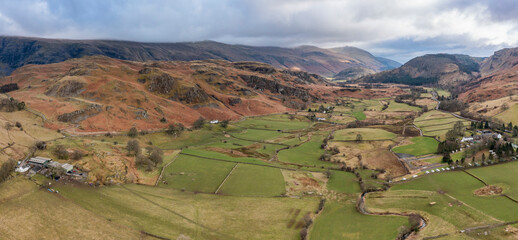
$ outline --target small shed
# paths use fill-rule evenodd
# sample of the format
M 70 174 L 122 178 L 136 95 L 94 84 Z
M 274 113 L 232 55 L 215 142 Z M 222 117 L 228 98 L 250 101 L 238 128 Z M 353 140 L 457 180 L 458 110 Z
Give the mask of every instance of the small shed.
M 66 163 L 64 164 L 63 164 L 60 166 L 68 172 L 72 171 L 74 167 L 73 165 Z

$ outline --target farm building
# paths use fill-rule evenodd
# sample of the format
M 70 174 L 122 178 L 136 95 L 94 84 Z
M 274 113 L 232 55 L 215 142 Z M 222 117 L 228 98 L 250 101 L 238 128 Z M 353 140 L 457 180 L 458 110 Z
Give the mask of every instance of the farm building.
M 50 158 L 38 157 L 34 157 L 30 159 L 29 159 L 28 163 L 33 165 L 37 165 L 42 166 L 48 164 L 51 160 Z
M 219 120 L 212 120 L 211 119 L 210 124 L 215 124 L 219 123 Z

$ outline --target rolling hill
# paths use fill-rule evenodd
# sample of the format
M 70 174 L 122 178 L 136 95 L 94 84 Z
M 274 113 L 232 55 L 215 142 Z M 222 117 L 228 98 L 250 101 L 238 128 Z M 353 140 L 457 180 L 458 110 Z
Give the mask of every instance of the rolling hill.
M 85 56 L 102 55 L 117 59 L 139 61 L 158 60 L 173 61 L 186 61 L 215 59 L 231 61 L 253 61 L 266 63 L 279 68 L 286 68 L 306 71 L 324 76 L 331 77 L 345 69 L 355 67 L 363 67 L 376 72 L 393 68 L 400 65 L 396 62 L 382 58 L 378 58 L 363 50 L 349 47 L 338 49 L 324 49 L 312 46 L 304 46 L 293 48 L 269 47 L 257 47 L 241 45 L 232 45 L 211 41 L 175 43 L 145 43 L 124 41 L 102 40 L 72 40 L 50 39 L 19 37 L 5 37 L 0 37 L 0 74 L 8 75 L 14 70 L 27 64 L 44 64 L 61 62 L 71 58 L 79 58 Z

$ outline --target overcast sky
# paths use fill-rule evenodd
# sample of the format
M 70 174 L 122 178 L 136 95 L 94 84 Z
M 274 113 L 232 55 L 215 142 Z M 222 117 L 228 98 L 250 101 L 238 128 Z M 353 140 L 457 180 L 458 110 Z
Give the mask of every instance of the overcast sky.
M 353 46 L 365 49 L 376 55 L 390 58 L 403 63 L 414 57 L 428 53 L 463 53 L 475 56 L 489 56 L 496 50 L 506 47 L 518 47 L 518 1 L 510 0 L 402 0 L 398 1 L 374 0 L 184 0 L 0 0 L 0 34 L 52 38 L 85 39 L 113 39 L 152 42 L 171 42 L 213 40 L 223 42 L 262 46 L 277 46 L 292 47 L 300 45 L 315 45 L 320 47 Z

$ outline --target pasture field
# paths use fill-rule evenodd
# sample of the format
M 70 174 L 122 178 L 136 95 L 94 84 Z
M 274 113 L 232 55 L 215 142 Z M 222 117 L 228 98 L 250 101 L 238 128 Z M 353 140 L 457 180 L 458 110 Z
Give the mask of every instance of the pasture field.
M 181 155 L 171 164 L 164 171 L 162 179 L 169 184 L 160 183 L 159 186 L 168 187 L 176 189 L 182 189 L 193 192 L 199 192 L 214 193 L 226 177 L 231 170 L 237 163 L 221 162 L 183 155 Z
M 127 184 L 125 185 L 97 188 L 62 185 L 58 187 L 60 194 L 78 209 L 85 209 L 104 219 L 109 219 L 109 223 L 120 225 L 121 229 L 130 228 L 139 231 L 143 231 L 166 238 L 175 239 L 182 235 L 191 239 L 298 239 L 301 228 L 297 223 L 301 221 L 306 213 L 316 211 L 320 199 L 314 198 L 295 199 L 287 198 L 262 198 L 223 196 L 219 195 L 181 192 L 170 188 L 159 188 L 140 185 Z
M 449 91 L 441 89 L 434 89 L 434 91 L 436 91 L 438 96 L 442 96 L 447 97 L 451 96 L 451 93 Z
M 280 151 L 278 154 L 278 160 L 282 162 L 292 163 L 297 164 L 308 166 L 334 166 L 335 164 L 328 162 L 319 160 L 319 157 L 324 153 L 324 149 L 321 148 L 322 142 L 324 137 L 321 135 L 313 135 L 311 140 L 295 148 L 292 148 Z
M 69 201 L 58 194 L 49 192 L 44 188 L 40 188 L 33 182 L 22 177 L 16 177 L 0 184 L 0 223 L 0 238 L 5 239 L 54 239 L 58 236 L 72 236 L 79 239 L 142 239 L 140 232 L 136 229 L 110 221 L 110 220 L 77 206 L 74 202 Z
M 488 219 L 496 219 L 502 221 L 513 221 L 518 220 L 518 216 L 514 213 L 518 210 L 518 204 L 502 196 L 494 196 L 490 197 L 484 196 L 477 196 L 472 192 L 484 186 L 481 182 L 469 175 L 461 171 L 453 171 L 427 175 L 409 182 L 394 185 L 388 192 L 399 190 L 432 191 L 439 194 L 443 193 L 451 196 L 452 202 L 456 199 L 466 205 L 470 206 L 473 211 L 482 213 Z M 429 207 L 427 202 L 422 204 L 423 207 Z M 488 167 L 483 167 L 489 170 L 496 166 L 492 166 Z
M 415 137 L 409 140 L 413 143 L 411 144 L 397 147 L 393 149 L 394 152 L 399 153 L 403 153 L 412 155 L 417 156 L 425 155 L 434 153 L 437 151 L 438 143 L 435 139 L 427 137 L 423 137 L 419 136 L 421 137 Z
M 235 133 L 231 135 L 237 138 L 240 138 L 253 141 L 263 141 L 281 137 L 283 136 L 287 136 L 289 134 L 276 131 L 267 130 L 253 129 L 247 129 L 239 133 Z
M 232 172 L 228 178 L 217 193 L 225 195 L 242 196 L 280 196 L 286 192 L 285 187 L 284 179 L 280 169 L 274 168 L 242 164 L 237 164 L 236 168 Z
M 387 130 L 372 128 L 348 128 L 350 129 L 345 129 L 339 130 L 334 133 L 334 140 L 341 141 L 355 141 L 356 139 L 357 134 L 361 134 L 364 141 L 365 140 L 384 140 L 393 139 L 397 137 L 397 135 L 391 132 L 385 131 Z
M 357 211 L 354 203 L 348 202 L 332 202 L 330 201 L 326 203 L 322 212 L 316 219 L 310 231 L 310 239 L 388 239 L 396 239 L 402 227 L 407 225 L 408 221 L 406 217 L 387 216 L 382 216 L 362 215 Z
M 403 103 L 398 103 L 393 100 L 391 100 L 389 105 L 387 109 L 386 109 L 383 111 L 389 112 L 408 111 L 420 111 L 421 109 L 419 107 L 411 106 L 407 104 Z
M 518 104 L 515 104 L 508 109 L 503 112 L 496 115 L 495 117 L 503 121 L 507 124 L 507 123 L 512 122 L 514 126 L 515 125 L 518 125 Z
M 340 171 L 331 171 L 331 175 L 327 184 L 327 189 L 331 190 L 344 193 L 348 193 L 352 194 L 361 192 L 361 190 L 356 177 L 353 173 L 346 172 Z

